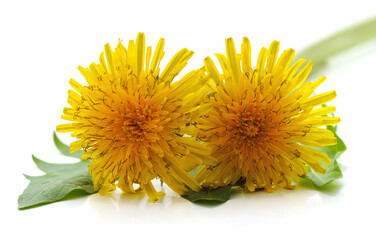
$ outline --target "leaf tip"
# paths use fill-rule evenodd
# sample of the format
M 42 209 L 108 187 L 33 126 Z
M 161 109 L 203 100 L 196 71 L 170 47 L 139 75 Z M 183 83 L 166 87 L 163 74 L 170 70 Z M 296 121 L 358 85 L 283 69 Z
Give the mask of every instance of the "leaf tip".
M 30 180 L 31 178 L 31 176 L 23 173 L 23 175 L 26 179 Z
M 43 161 L 39 159 L 33 154 L 32 153 L 32 158 L 34 163 L 38 166 L 38 163 L 39 165 L 42 161 L 43 163 Z

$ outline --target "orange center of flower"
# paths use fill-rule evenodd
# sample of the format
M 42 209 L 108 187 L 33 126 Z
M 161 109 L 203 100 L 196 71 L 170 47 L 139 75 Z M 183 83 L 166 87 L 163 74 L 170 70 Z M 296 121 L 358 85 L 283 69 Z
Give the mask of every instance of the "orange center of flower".
M 239 119 L 239 120 L 236 121 L 236 125 L 238 133 L 240 136 L 244 137 L 244 140 L 250 141 L 254 141 L 254 139 L 258 137 L 263 131 L 261 128 L 261 121 L 257 120 L 254 118 L 252 119 L 249 115 L 251 114 L 247 113 L 246 114 L 242 114 Z
M 160 139 L 159 134 L 158 134 L 164 127 L 157 125 L 159 121 L 164 119 L 167 117 L 160 116 L 155 110 L 148 107 L 143 108 L 141 107 L 130 111 L 127 109 L 123 115 L 124 116 L 123 131 L 126 139 L 131 142 L 136 143 L 140 143 L 144 141 L 144 140 L 148 140 L 154 142 Z

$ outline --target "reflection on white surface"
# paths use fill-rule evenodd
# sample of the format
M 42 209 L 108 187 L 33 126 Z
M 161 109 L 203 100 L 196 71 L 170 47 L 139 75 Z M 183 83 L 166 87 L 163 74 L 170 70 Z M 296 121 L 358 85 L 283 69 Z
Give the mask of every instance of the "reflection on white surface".
M 238 189 L 234 190 L 230 200 L 226 203 L 210 205 L 206 204 L 194 204 L 182 198 L 171 190 L 166 185 L 163 188 L 166 194 L 159 202 L 155 203 L 150 202 L 144 193 L 130 194 L 123 193 L 119 190 L 104 196 L 100 196 L 97 194 L 89 196 L 89 204 L 91 210 L 98 220 L 114 222 L 122 224 L 180 224 L 181 222 L 194 224 L 207 223 L 214 224 L 221 221 L 226 218 L 230 219 L 236 217 L 237 221 L 245 220 L 244 224 L 249 224 L 250 216 L 256 221 L 263 219 L 267 219 L 281 221 L 281 218 L 286 220 L 304 215 L 320 214 L 320 212 L 326 212 L 339 204 L 342 198 L 342 184 L 337 184 L 330 189 L 320 192 L 316 190 L 310 185 L 306 183 L 306 186 L 300 186 L 295 190 L 277 189 L 272 193 L 267 193 L 263 191 L 257 191 L 253 193 L 245 193 Z M 219 218 L 212 218 L 216 215 L 222 216 Z M 155 187 L 159 184 L 154 182 Z

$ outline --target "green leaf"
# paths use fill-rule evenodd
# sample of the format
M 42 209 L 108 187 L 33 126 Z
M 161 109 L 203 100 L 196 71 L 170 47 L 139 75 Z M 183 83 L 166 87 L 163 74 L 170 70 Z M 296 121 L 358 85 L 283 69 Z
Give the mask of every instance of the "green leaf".
M 75 194 L 71 194 L 80 190 L 86 194 L 90 194 L 94 193 L 94 190 L 91 177 L 88 171 L 88 162 L 82 161 L 71 164 L 54 164 L 45 162 L 33 156 L 33 160 L 40 170 L 44 171 L 46 174 L 42 176 L 32 176 L 24 175 L 30 182 L 29 184 L 22 194 L 18 197 L 18 208 L 23 209 L 37 206 L 43 204 L 55 202 L 63 199 L 70 195 L 74 198 Z
M 333 127 L 334 126 L 327 126 L 327 129 L 331 130 L 334 134 L 337 139 L 337 143 L 336 145 L 323 147 L 320 150 L 325 152 L 331 159 L 338 159 L 340 156 L 347 148 L 342 139 L 338 136 L 336 132 L 337 130 L 337 126 Z
M 56 147 L 61 153 L 62 154 L 66 156 L 73 157 L 81 159 L 81 157 L 83 153 L 83 151 L 81 150 L 78 151 L 73 153 L 70 153 L 70 147 L 62 142 L 57 136 L 55 131 L 53 137 L 54 142 Z
M 309 167 L 309 173 L 306 175 L 304 175 L 301 177 L 309 180 L 317 187 L 321 187 L 330 183 L 335 180 L 343 177 L 341 170 L 337 161 L 338 157 L 346 150 L 346 147 L 344 143 L 340 137 L 336 134 L 336 127 L 330 126 L 328 126 L 327 129 L 331 130 L 337 138 L 337 143 L 336 145 L 319 148 L 319 149 L 327 154 L 331 160 L 330 164 L 327 168 L 326 173 L 322 175 L 315 172 L 311 169 Z
M 223 187 L 220 187 L 215 189 L 210 187 L 204 188 L 202 188 L 202 190 L 198 192 L 196 192 L 188 188 L 189 190 L 186 195 L 183 195 L 182 197 L 192 202 L 214 201 L 219 202 L 225 202 L 229 200 L 231 194 L 231 190 L 233 186 L 227 186 Z
M 319 174 L 315 172 L 311 169 L 309 167 L 309 174 L 302 176 L 302 178 L 305 178 L 311 181 L 317 187 L 321 187 L 330 183 L 337 179 L 342 178 L 343 176 L 337 161 L 335 160 L 337 159 L 332 159 L 331 163 L 330 164 L 327 169 L 326 173 L 323 175 Z

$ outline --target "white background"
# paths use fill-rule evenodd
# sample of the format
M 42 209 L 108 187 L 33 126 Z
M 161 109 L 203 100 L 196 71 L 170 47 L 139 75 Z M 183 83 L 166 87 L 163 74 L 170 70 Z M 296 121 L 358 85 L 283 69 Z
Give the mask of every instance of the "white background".
M 218 206 L 194 205 L 166 188 L 166 195 L 160 202 L 153 204 L 143 194 L 133 195 L 123 195 L 118 191 L 103 197 L 95 195 L 21 211 L 17 210 L 17 199 L 29 182 L 21 174 L 38 175 L 42 173 L 32 163 L 31 153 L 48 162 L 71 162 L 75 160 L 60 156 L 52 141 L 52 134 L 57 124 L 62 123 L 60 116 L 66 103 L 69 77 L 83 82 L 77 66 L 87 66 L 93 61 L 97 62 L 100 53 L 107 41 L 114 47 L 119 37 L 126 41 L 136 38 L 138 32 L 145 32 L 147 45 L 155 47 L 160 36 L 166 39 L 164 64 L 181 48 L 186 47 L 196 52 L 183 73 L 201 66 L 203 58 L 218 52 L 225 53 L 225 38 L 233 36 L 239 51 L 243 35 L 251 39 L 254 60 L 261 46 L 268 46 L 273 39 L 281 41 L 281 50 L 292 47 L 298 51 L 327 35 L 348 26 L 376 15 L 376 8 L 371 1 L 287 1 L 167 1 L 147 1 L 1 1 L 0 6 L 0 135 L 1 239 L 22 239 L 26 238 L 45 239 L 111 238 L 122 239 L 227 239 L 231 238 L 264 239 L 325 239 L 345 237 L 361 239 L 375 239 L 375 225 L 376 206 L 374 174 L 376 167 L 374 151 L 376 131 L 375 125 L 375 89 L 376 41 L 370 41 L 333 58 L 324 73 L 328 78 L 319 91 L 337 89 L 338 98 L 333 102 L 342 121 L 339 126 L 339 134 L 346 142 L 348 150 L 339 160 L 344 174 L 343 178 L 321 192 L 309 186 L 300 186 L 295 190 L 277 190 L 271 194 L 260 192 L 249 194 L 235 193 L 230 201 Z M 69 141 L 68 134 L 60 134 L 62 139 Z

